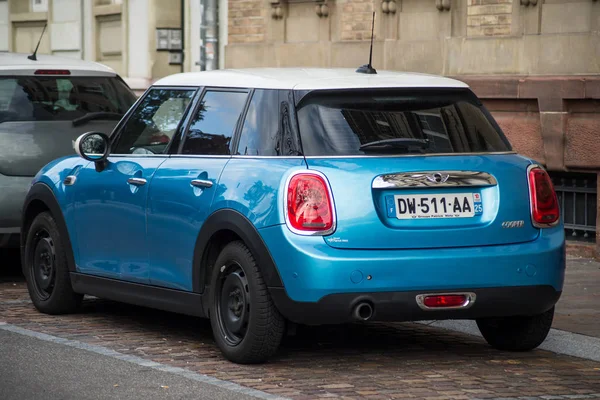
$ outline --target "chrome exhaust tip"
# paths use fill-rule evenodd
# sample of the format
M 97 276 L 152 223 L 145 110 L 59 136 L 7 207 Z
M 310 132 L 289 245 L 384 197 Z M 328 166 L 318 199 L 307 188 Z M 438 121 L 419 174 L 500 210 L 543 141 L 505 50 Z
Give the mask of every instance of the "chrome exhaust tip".
M 365 302 L 361 302 L 355 306 L 353 313 L 353 315 L 356 320 L 363 321 L 368 321 L 373 316 L 373 312 L 374 312 L 373 308 L 370 303 Z

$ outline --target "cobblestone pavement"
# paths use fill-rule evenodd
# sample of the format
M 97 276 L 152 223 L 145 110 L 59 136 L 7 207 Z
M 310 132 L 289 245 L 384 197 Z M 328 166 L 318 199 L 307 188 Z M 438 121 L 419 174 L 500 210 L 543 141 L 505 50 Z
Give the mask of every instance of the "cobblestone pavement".
M 80 313 L 66 316 L 49 316 L 37 312 L 31 304 L 22 278 L 5 277 L 0 279 L 0 321 L 34 331 L 107 348 L 171 366 L 178 367 L 277 395 L 295 399 L 333 398 L 356 399 L 497 399 L 501 398 L 570 399 L 600 399 L 600 363 L 538 350 L 526 353 L 509 353 L 492 350 L 481 338 L 412 323 L 357 325 L 334 327 L 302 328 L 296 336 L 286 338 L 278 355 L 270 363 L 253 366 L 240 366 L 224 360 L 214 344 L 209 321 L 92 298 L 86 299 Z M 569 290 L 565 289 L 565 304 L 559 308 L 558 328 L 564 329 L 574 322 L 581 333 L 597 334 L 599 305 L 581 294 L 584 287 L 587 294 L 600 294 L 600 281 L 595 274 L 600 264 L 581 260 L 570 260 L 567 279 Z
M 24 283 L 17 281 L 0 283 L 0 320 L 23 328 L 85 343 L 104 346 L 112 350 L 204 374 L 277 395 L 298 399 L 329 397 L 377 399 L 423 398 L 432 399 L 506 398 L 533 397 L 548 399 L 569 398 L 600 398 L 600 363 L 539 351 L 524 353 L 505 353 L 492 350 L 479 338 L 414 324 L 381 324 L 334 327 L 305 328 L 294 337 L 286 338 L 279 355 L 268 364 L 253 366 L 240 366 L 224 360 L 214 344 L 208 321 L 93 298 L 85 300 L 81 313 L 65 316 L 50 316 L 38 313 L 29 302 Z

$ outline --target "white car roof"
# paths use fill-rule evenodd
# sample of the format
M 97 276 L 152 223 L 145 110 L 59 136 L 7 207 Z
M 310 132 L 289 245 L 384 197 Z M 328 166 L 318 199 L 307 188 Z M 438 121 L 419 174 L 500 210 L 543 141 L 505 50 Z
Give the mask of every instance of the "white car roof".
M 69 70 L 72 76 L 115 76 L 116 72 L 109 67 L 99 63 L 72 58 L 38 54 L 36 62 L 27 58 L 30 54 L 18 53 L 4 53 L 0 52 L 0 75 L 33 75 L 36 70 L 43 69 L 54 69 Z
M 355 69 L 341 68 L 250 68 L 248 69 L 236 69 L 181 73 L 165 77 L 155 82 L 153 86 L 200 86 L 272 89 L 285 89 L 308 90 L 332 89 L 373 88 L 404 88 L 408 87 L 445 88 L 465 88 L 469 86 L 461 81 L 439 76 L 415 73 L 384 71 L 377 71 L 377 74 L 369 74 L 357 73 Z

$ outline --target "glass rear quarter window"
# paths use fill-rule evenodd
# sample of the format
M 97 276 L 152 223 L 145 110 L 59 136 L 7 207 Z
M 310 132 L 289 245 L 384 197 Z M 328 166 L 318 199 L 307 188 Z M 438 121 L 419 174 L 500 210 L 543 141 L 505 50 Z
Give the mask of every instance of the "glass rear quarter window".
M 420 154 L 445 153 L 499 152 L 512 150 L 500 128 L 470 90 L 387 90 L 333 92 L 310 92 L 299 104 L 297 112 L 303 149 L 306 156 L 399 154 L 416 153 Z
M 183 145 L 182 154 L 199 155 L 231 155 L 231 142 L 239 119 L 246 102 L 248 92 L 240 92 L 208 90 L 204 95 L 198 107 L 191 123 Z
M 237 152 L 238 155 L 272 156 L 279 155 L 280 114 L 279 109 L 279 90 L 255 90 L 252 96 L 243 124 Z

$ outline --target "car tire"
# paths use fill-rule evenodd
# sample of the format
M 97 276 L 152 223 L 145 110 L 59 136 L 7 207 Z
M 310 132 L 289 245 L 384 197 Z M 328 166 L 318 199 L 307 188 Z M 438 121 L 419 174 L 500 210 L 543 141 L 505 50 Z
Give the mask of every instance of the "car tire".
M 551 309 L 541 314 L 532 316 L 522 316 L 494 318 L 477 319 L 477 325 L 482 335 L 491 346 L 499 350 L 508 351 L 528 351 L 537 348 L 546 338 L 551 328 L 554 314 L 554 306 Z
M 23 271 L 25 276 L 30 297 L 35 307 L 40 311 L 47 314 L 64 314 L 74 312 L 80 306 L 83 296 L 74 292 L 72 288 L 69 269 L 67 263 L 67 252 L 71 250 L 65 248 L 65 242 L 60 235 L 56 222 L 49 212 L 43 212 L 35 217 L 28 230 L 23 257 Z
M 210 302 L 210 319 L 215 341 L 225 357 L 230 361 L 241 364 L 252 364 L 264 362 L 277 352 L 285 331 L 285 321 L 274 304 L 262 276 L 260 269 L 248 247 L 242 241 L 235 241 L 226 245 L 217 258 L 212 273 Z

